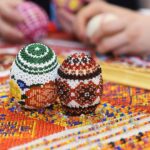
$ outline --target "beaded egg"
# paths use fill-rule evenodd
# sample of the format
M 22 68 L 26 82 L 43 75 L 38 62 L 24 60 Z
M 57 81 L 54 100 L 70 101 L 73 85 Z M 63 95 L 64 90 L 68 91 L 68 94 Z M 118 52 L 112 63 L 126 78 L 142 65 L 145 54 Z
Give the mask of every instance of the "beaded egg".
M 86 28 L 86 33 L 89 38 L 92 38 L 95 34 L 97 32 L 103 32 L 101 31 L 102 29 L 102 25 L 105 24 L 110 23 L 110 22 L 118 20 L 118 16 L 115 15 L 110 13 L 103 13 L 105 14 L 100 14 L 95 16 L 91 19 L 89 21 Z
M 95 111 L 96 108 L 100 101 L 102 94 L 103 89 L 102 80 L 101 69 L 100 65 L 96 64 L 95 60 L 93 59 L 89 56 L 83 53 L 76 53 L 71 55 L 66 59 L 63 62 L 60 66 L 58 70 L 57 85 L 57 90 L 59 99 L 62 106 L 62 107 L 67 114 L 72 115 L 77 115 L 90 113 Z
M 55 82 L 55 80 L 57 76 L 57 71 L 59 66 L 57 60 L 57 58 L 53 50 L 52 50 L 48 47 L 47 46 L 40 43 L 34 43 L 28 45 L 21 49 L 17 55 L 15 60 L 11 68 L 10 79 L 10 98 L 14 98 L 16 102 L 17 102 L 27 109 L 37 109 L 47 107 L 51 105 L 56 100 L 57 96 L 57 88 Z
M 41 39 L 47 35 L 48 29 L 48 16 L 44 10 L 36 4 L 31 2 L 22 2 L 17 8 L 18 11 L 23 18 L 23 22 L 19 23 L 17 26 L 19 30 L 23 33 L 26 42 L 37 42 L 41 40 Z

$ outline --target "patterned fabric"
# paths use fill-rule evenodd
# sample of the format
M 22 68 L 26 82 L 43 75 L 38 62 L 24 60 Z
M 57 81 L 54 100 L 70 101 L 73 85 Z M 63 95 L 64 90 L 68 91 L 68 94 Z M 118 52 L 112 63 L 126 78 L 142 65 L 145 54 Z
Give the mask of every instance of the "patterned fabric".
M 112 120 L 108 122 L 104 123 L 98 123 L 78 128 L 68 130 L 45 137 L 41 139 L 36 140 L 31 143 L 14 148 L 11 150 L 32 149 L 57 149 L 68 150 L 66 149 L 75 150 L 81 149 L 98 150 L 98 149 L 105 150 L 111 150 L 115 149 L 124 150 L 127 148 L 131 150 L 132 149 L 148 149 L 150 145 L 150 143 L 148 143 L 150 134 L 149 129 L 150 131 L 150 122 L 149 124 L 150 119 L 149 115 L 140 113 L 128 118 L 128 116 L 124 117 L 123 116 L 121 121 L 116 119 L 115 121 Z M 45 143 L 46 140 L 46 145 Z
M 107 102 L 115 106 L 129 106 L 129 105 L 139 108 L 141 108 L 143 112 L 143 110 L 149 112 L 150 102 L 150 90 L 140 89 L 142 88 L 136 88 L 128 86 L 125 86 L 113 83 L 108 82 L 104 84 L 104 90 L 105 88 L 103 95 L 103 101 Z
M 1 105 L 0 110 L 0 142 L 1 150 L 6 150 L 11 147 L 26 143 L 27 142 L 31 141 L 38 138 L 64 130 L 64 127 L 45 122 L 44 121 L 31 118 L 28 116 L 26 116 L 22 113 L 18 113 L 12 112 L 5 107 L 3 109 Z M 0 101 L 2 102 L 2 100 L 0 97 Z M 4 101 L 4 98 L 3 99 Z
M 68 116 L 64 115 L 64 111 L 60 105 L 56 103 L 52 107 L 48 108 L 40 109 L 36 111 L 32 111 L 21 109 L 19 105 L 18 106 L 12 98 L 11 101 L 8 97 L 9 93 L 8 82 L 7 80 L 5 83 L 3 79 L 0 88 L 2 90 L 0 93 L 0 131 L 0 145 L 4 150 L 9 148 L 15 146 L 29 142 L 40 137 L 46 136 L 53 133 L 71 128 L 82 127 L 80 132 L 76 136 L 82 137 L 83 136 L 81 131 L 83 131 L 91 137 L 94 135 L 102 135 L 101 140 L 97 139 L 95 141 L 88 140 L 86 136 L 80 139 L 87 139 L 90 143 L 90 145 L 97 144 L 92 147 L 96 149 L 101 145 L 102 148 L 109 149 L 113 150 L 118 148 L 123 150 L 128 147 L 130 149 L 140 149 L 138 148 L 144 149 L 149 148 L 150 138 L 150 131 L 143 131 L 143 127 L 148 130 L 149 123 L 149 119 L 145 119 L 150 117 L 148 112 L 150 110 L 148 105 L 138 105 L 142 101 L 146 101 L 150 99 L 150 92 L 147 90 L 120 85 L 113 83 L 108 82 L 104 83 L 104 95 L 101 101 L 101 104 L 97 106 L 96 114 L 92 114 L 76 116 Z M 46 146 L 51 147 L 49 139 L 45 138 L 42 138 L 39 143 L 31 146 L 27 144 L 25 146 L 31 149 L 35 146 L 35 147 Z M 100 142 L 103 139 L 109 139 L 114 138 L 119 134 L 119 139 L 113 142 L 112 140 L 104 144 Z M 83 130 L 85 125 L 91 125 L 91 130 Z M 103 133 L 111 133 L 112 131 L 116 131 L 111 136 L 102 134 Z M 79 145 L 79 140 L 77 137 L 77 142 L 80 147 L 84 148 L 84 145 Z M 136 100 L 137 104 L 136 105 L 132 104 L 132 100 Z M 120 133 L 113 129 L 121 128 Z M 72 143 L 66 140 L 65 146 Z M 138 132 L 133 132 L 133 131 L 136 126 Z M 129 135 L 126 133 L 130 133 L 134 134 L 124 137 L 124 135 Z M 74 135 L 69 134 L 70 138 L 74 138 Z M 135 126 L 130 129 L 129 124 Z M 93 123 L 99 123 L 97 127 Z M 57 141 L 61 140 L 58 135 Z M 86 141 L 85 146 L 89 146 Z M 56 145 L 56 147 L 61 147 L 61 145 Z M 100 127 L 106 127 L 104 129 Z
M 102 82 L 101 69 L 99 65 L 97 65 L 95 61 L 89 56 L 83 53 L 75 53 L 67 58 L 62 64 L 58 70 L 57 86 L 58 90 L 58 95 L 61 103 L 64 107 L 65 110 L 70 111 L 67 113 L 72 114 L 77 114 L 75 115 L 82 113 L 89 113 L 93 111 L 94 106 L 98 104 L 102 95 Z M 81 111 L 84 107 L 84 112 L 83 110 Z M 69 107 L 71 108 L 69 110 L 68 106 Z
M 140 150 L 148 150 L 150 146 L 149 113 L 150 111 L 150 91 L 144 89 L 132 87 L 105 81 L 103 85 L 103 96 L 100 103 L 97 107 L 95 115 L 94 113 L 89 114 L 77 116 L 69 116 L 64 114 L 64 110 L 61 105 L 57 102 L 49 107 L 36 110 L 29 110 L 21 108 L 13 99 L 9 99 L 9 84 L 8 77 L 0 78 L 0 149 L 5 150 L 22 144 L 28 149 L 38 148 L 45 149 L 63 149 L 63 146 L 69 146 L 69 148 L 80 148 L 84 149 L 87 146 L 91 146 L 90 148 L 95 150 L 99 149 L 108 150 L 133 150 L 131 149 Z M 85 50 L 85 48 L 80 44 L 72 42 L 66 42 L 59 40 L 50 40 L 48 42 L 51 48 L 55 49 L 60 56 L 64 59 L 64 55 L 65 56 L 72 53 L 74 49 L 77 50 Z M 20 89 L 27 89 L 29 86 L 21 78 L 16 81 Z M 31 142 L 31 141 L 40 137 L 44 137 L 43 138 L 29 144 L 26 142 Z M 60 132 L 56 138 L 51 134 Z M 60 131 L 64 131 L 61 135 Z M 74 129 L 73 131 L 68 130 L 70 129 Z M 105 143 L 101 142 L 105 140 Z M 94 137 L 94 139 L 90 138 Z M 88 51 L 85 52 L 89 53 Z
M 96 108 L 97 108 L 98 104 L 94 105 L 93 105 L 86 107 L 81 107 L 79 106 L 78 108 L 74 107 L 69 107 L 65 105 L 62 105 L 62 109 L 63 109 L 66 115 L 75 116 L 80 116 L 82 114 L 88 114 L 94 112 L 95 112 Z

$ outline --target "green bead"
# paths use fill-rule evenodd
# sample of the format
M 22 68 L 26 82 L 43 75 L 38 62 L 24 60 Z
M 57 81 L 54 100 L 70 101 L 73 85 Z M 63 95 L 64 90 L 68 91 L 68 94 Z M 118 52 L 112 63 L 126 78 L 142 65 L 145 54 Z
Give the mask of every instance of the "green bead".
M 28 45 L 21 50 L 17 56 L 16 60 L 15 62 L 18 67 L 25 72 L 29 73 L 30 74 L 40 74 L 47 73 L 51 71 L 56 68 L 58 64 L 56 55 L 55 54 L 52 49 L 40 43 L 34 43 L 29 45 Z

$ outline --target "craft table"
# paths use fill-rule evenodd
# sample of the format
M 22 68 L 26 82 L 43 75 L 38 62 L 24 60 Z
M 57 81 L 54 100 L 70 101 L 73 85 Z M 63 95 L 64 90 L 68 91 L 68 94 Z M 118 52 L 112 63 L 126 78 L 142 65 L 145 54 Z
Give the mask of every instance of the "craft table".
M 144 149 L 146 150 L 150 149 L 150 91 L 145 89 L 128 86 L 106 81 L 104 81 L 104 90 L 102 99 L 100 105 L 98 106 L 95 114 L 84 115 L 78 116 L 71 116 L 65 115 L 61 108 L 60 104 L 56 103 L 48 108 L 37 110 L 38 111 L 33 110 L 33 111 L 22 109 L 13 99 L 9 99 L 9 76 L 5 76 L 0 78 L 0 149 L 3 150 L 11 148 L 13 149 L 17 149 L 16 146 L 22 145 L 22 146 L 17 148 L 20 149 L 81 149 L 91 149 L 95 150 L 99 149 L 106 150 L 110 150 L 114 149 L 121 150 L 127 149 L 129 150 L 133 149 L 140 150 Z M 57 49 L 58 53 L 59 59 L 63 59 L 64 56 L 60 53 L 65 49 L 73 49 L 75 50 L 79 48 L 83 50 L 82 46 L 74 43 L 68 45 L 62 42 L 61 46 L 53 41 L 49 41 L 49 45 L 52 45 L 53 49 Z M 25 145 L 23 144 L 30 142 L 37 139 L 42 137 L 46 137 Z M 58 35 L 54 37 L 59 37 L 63 38 L 62 35 Z M 10 46 L 6 47 L 10 49 Z M 52 136 L 50 135 L 55 134 Z

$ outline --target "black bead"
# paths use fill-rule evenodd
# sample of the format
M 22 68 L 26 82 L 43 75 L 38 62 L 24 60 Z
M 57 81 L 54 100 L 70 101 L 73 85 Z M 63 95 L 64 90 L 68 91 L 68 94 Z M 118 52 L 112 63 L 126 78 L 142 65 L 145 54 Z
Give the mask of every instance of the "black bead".
M 136 136 L 136 139 L 139 141 L 141 141 L 141 136 Z
M 109 144 L 113 149 L 115 147 L 115 143 L 114 142 L 110 142 Z
M 126 140 L 123 138 L 121 139 L 120 140 L 122 144 L 126 143 Z
M 141 136 L 145 135 L 141 132 L 139 132 L 139 136 L 143 137 Z

